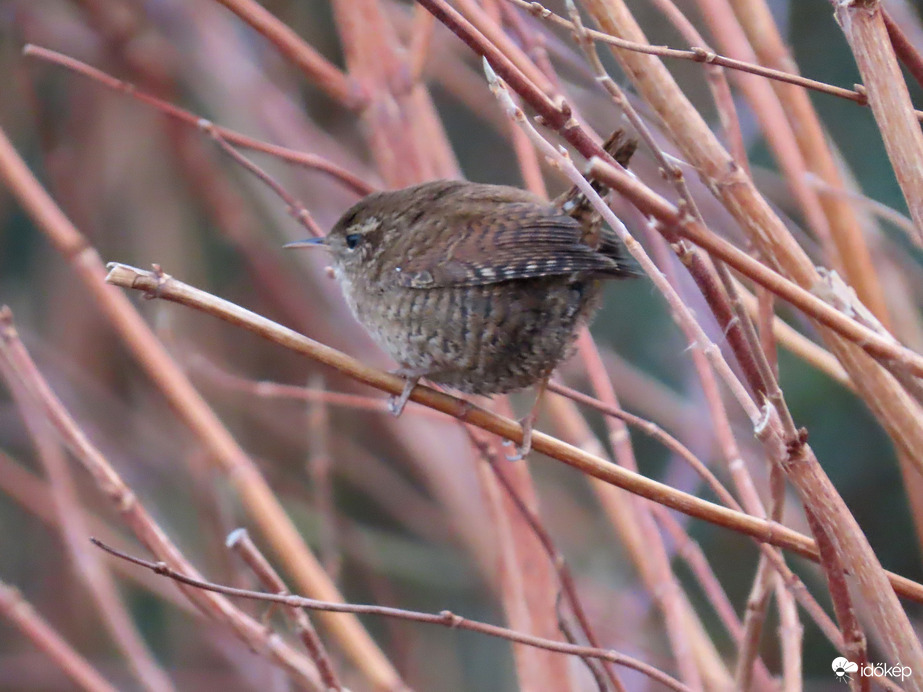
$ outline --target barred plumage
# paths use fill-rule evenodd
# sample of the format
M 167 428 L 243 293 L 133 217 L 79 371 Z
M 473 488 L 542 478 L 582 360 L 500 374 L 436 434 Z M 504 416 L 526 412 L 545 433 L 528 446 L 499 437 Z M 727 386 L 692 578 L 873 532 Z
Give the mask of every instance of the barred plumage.
M 420 376 L 467 393 L 492 394 L 523 388 L 546 379 L 567 353 L 578 328 L 598 307 L 603 279 L 637 276 L 636 267 L 613 232 L 601 226 L 601 220 L 581 195 L 571 191 L 552 205 L 525 191 L 511 187 L 442 180 L 403 189 L 369 195 L 347 211 L 323 241 L 332 253 L 334 270 L 351 310 L 381 346 L 399 363 L 409 382 L 402 401 Z M 634 147 L 617 141 L 608 143 L 624 164 Z
M 558 208 L 520 189 L 455 181 L 436 181 L 394 192 L 377 193 L 362 200 L 363 210 L 346 213 L 352 223 L 342 227 L 338 224 L 332 232 L 354 232 L 359 227 L 370 229 L 362 232 L 366 243 L 375 245 L 383 234 L 388 236 L 388 252 L 381 256 L 371 249 L 377 260 L 371 270 L 380 284 L 423 289 L 443 287 L 484 285 L 514 280 L 579 273 L 617 278 L 636 274 L 635 267 L 620 245 L 607 244 L 605 252 L 595 250 L 583 241 L 583 226 Z M 367 209 L 382 221 L 382 225 L 368 224 Z M 427 208 L 423 217 L 416 208 L 422 198 Z M 425 223 L 426 234 L 412 232 L 414 228 Z

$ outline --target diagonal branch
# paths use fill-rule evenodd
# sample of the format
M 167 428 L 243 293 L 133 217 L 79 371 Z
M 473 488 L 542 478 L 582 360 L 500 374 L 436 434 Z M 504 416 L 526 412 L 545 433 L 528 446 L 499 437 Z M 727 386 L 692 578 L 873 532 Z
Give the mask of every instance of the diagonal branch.
M 403 378 L 368 366 L 353 358 L 230 302 L 181 282 L 170 276 L 142 270 L 124 264 L 110 263 L 107 283 L 140 291 L 146 295 L 184 305 L 212 315 L 324 364 L 353 379 L 393 395 L 399 395 L 405 386 Z M 704 500 L 615 465 L 544 433 L 533 431 L 533 448 L 584 473 L 681 512 L 753 537 L 759 541 L 778 546 L 813 560 L 817 559 L 816 546 L 811 539 L 783 525 L 729 509 Z M 518 443 L 523 439 L 520 424 L 455 397 L 419 384 L 411 393 L 411 400 Z M 923 585 L 889 572 L 888 576 L 897 594 L 923 603 Z
M 313 82 L 330 96 L 349 108 L 358 109 L 365 104 L 366 96 L 356 82 L 334 65 L 328 61 L 284 23 L 254 0 L 217 0 L 263 36 L 278 49 L 283 56 L 299 68 Z
M 839 0 L 834 2 L 836 17 L 849 43 L 866 87 L 870 104 L 884 142 L 890 160 L 918 232 L 923 238 L 923 131 L 914 116 L 909 92 L 889 38 L 880 3 L 876 0 Z
M 146 568 L 190 587 L 235 597 L 330 613 L 347 613 L 376 615 L 470 631 L 565 654 L 594 658 L 622 665 L 638 671 L 673 690 L 689 692 L 689 688 L 657 669 L 638 660 L 614 651 L 577 645 L 538 637 L 502 627 L 468 619 L 446 610 L 434 614 L 391 607 L 359 604 L 330 603 L 294 595 L 266 593 L 220 585 L 189 576 L 170 567 L 163 562 L 152 562 L 135 557 L 114 549 L 94 538 L 92 542 L 98 547 L 116 557 Z

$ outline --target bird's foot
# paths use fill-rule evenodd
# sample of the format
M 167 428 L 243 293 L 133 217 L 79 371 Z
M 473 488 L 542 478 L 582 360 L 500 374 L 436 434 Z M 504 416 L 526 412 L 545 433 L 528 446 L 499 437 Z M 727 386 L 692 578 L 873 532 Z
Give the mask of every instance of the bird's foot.
M 508 454 L 505 457 L 510 461 L 518 461 L 524 458 L 531 450 L 533 425 L 535 417 L 532 412 L 528 415 L 518 421 L 522 427 L 523 433 L 522 442 L 516 449 L 512 455 Z M 510 446 L 514 444 L 512 440 L 503 440 L 503 446 Z
M 414 389 L 424 373 L 410 369 L 400 368 L 391 372 L 405 378 L 405 382 L 404 387 L 400 395 L 396 395 L 389 398 L 388 405 L 389 412 L 396 417 L 401 415 Z
M 539 408 L 543 396 L 546 390 L 548 382 L 547 377 L 538 383 L 535 400 L 528 414 L 518 421 L 522 428 L 522 441 L 520 445 L 513 455 L 507 455 L 507 458 L 512 461 L 517 461 L 523 458 L 531 451 L 532 445 L 533 427 L 538 415 Z M 503 445 L 513 445 L 512 441 L 506 440 Z

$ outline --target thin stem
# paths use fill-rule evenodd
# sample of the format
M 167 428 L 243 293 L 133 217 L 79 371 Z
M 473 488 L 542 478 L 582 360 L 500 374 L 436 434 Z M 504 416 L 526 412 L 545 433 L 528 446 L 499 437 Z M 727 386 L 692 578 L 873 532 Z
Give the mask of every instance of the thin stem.
M 127 95 L 154 108 L 165 115 L 187 125 L 198 128 L 202 122 L 207 122 L 202 117 L 178 107 L 137 88 L 133 84 L 117 79 L 102 71 L 67 55 L 43 47 L 27 44 L 23 49 L 23 54 L 55 64 L 89 78 L 107 88 Z M 378 189 L 345 169 L 319 156 L 264 142 L 227 128 L 213 124 L 214 131 L 229 143 L 245 148 L 266 153 L 293 164 L 325 173 L 360 195 L 368 194 Z
M 47 655 L 53 665 L 60 669 L 74 685 L 88 692 L 117 692 L 117 688 L 112 685 L 82 656 L 49 624 L 34 609 L 22 596 L 18 590 L 0 581 L 0 615 L 4 616 L 38 648 Z
M 159 275 L 121 264 L 112 263 L 107 283 L 145 292 L 150 296 L 189 306 L 224 320 L 335 369 L 353 379 L 394 395 L 399 395 L 405 386 L 403 378 L 374 368 L 229 302 L 185 284 L 167 275 Z M 784 526 L 724 508 L 617 466 L 536 430 L 533 434 L 533 449 L 576 468 L 584 473 L 682 512 L 750 535 L 761 541 L 793 551 L 810 559 L 816 559 L 816 548 L 810 539 Z M 419 384 L 410 395 L 412 400 L 515 442 L 522 441 L 522 428 L 518 423 L 491 413 L 473 404 Z M 896 593 L 923 603 L 923 586 L 903 577 L 888 572 Z
M 128 561 L 191 587 L 234 597 L 279 604 L 294 608 L 302 608 L 332 613 L 346 613 L 382 616 L 470 631 L 563 654 L 600 659 L 633 669 L 678 692 L 689 692 L 689 688 L 657 669 L 633 658 L 614 651 L 560 642 L 530 635 L 506 628 L 464 618 L 447 610 L 434 614 L 382 606 L 327 602 L 293 595 L 271 594 L 219 585 L 190 576 L 173 569 L 163 562 L 151 562 L 119 551 L 96 539 L 91 539 L 96 546 L 116 557 Z
M 923 357 L 851 319 L 835 308 L 710 231 L 694 220 L 684 216 L 680 210 L 620 169 L 601 160 L 595 159 L 590 162 L 588 173 L 592 178 L 599 180 L 626 196 L 643 212 L 655 217 L 663 224 L 725 262 L 730 266 L 852 342 L 877 359 L 885 366 L 896 363 L 918 377 L 923 377 Z
M 564 557 L 557 549 L 551 536 L 542 523 L 541 519 L 526 503 L 521 497 L 498 464 L 497 457 L 486 443 L 473 432 L 470 427 L 466 427 L 469 437 L 489 466 L 497 479 L 542 546 L 555 570 L 559 581 L 562 595 L 567 602 L 582 632 L 591 646 L 600 649 L 600 645 L 578 595 L 575 581 Z M 615 690 L 624 692 L 624 687 L 611 666 L 604 666 L 605 672 L 610 683 Z
M 196 574 L 195 570 L 112 466 L 103 454 L 91 442 L 52 390 L 21 343 L 12 321 L 12 314 L 6 307 L 0 310 L 0 356 L 8 361 L 56 434 L 84 467 L 103 496 L 111 502 L 122 521 L 148 550 L 160 559 L 174 565 L 187 574 Z M 295 680 L 307 687 L 316 687 L 320 680 L 313 664 L 308 658 L 293 650 L 279 638 L 271 636 L 265 627 L 241 611 L 225 599 L 201 592 L 185 590 L 185 594 L 201 611 L 225 626 L 253 650 L 260 652 L 283 669 Z
M 199 128 L 213 139 L 221 149 L 239 164 L 254 175 L 286 203 L 289 214 L 297 221 L 314 237 L 322 237 L 326 234 L 317 224 L 308 210 L 301 202 L 288 193 L 286 189 L 263 169 L 236 150 L 210 121 L 204 119 L 199 121 Z
M 359 109 L 365 105 L 367 96 L 357 83 L 322 56 L 295 32 L 254 0 L 215 0 L 226 7 L 263 36 L 280 51 L 283 56 L 303 71 L 306 76 L 325 91 L 329 95 L 350 109 Z
M 863 106 L 868 106 L 868 97 L 864 90 L 850 89 L 832 85 L 780 70 L 770 68 L 750 62 L 729 58 L 718 54 L 708 48 L 696 47 L 684 50 L 630 41 L 601 31 L 590 29 L 588 35 L 592 40 L 609 45 L 615 48 L 666 58 L 677 59 L 709 64 L 760 76 L 852 101 Z M 574 29 L 572 22 L 556 14 L 539 3 L 528 0 L 507 0 L 539 18 L 568 29 Z M 915 110 L 917 118 L 923 120 L 923 110 Z
M 254 543 L 245 529 L 236 529 L 227 538 L 226 545 L 240 557 L 260 580 L 264 586 L 281 595 L 290 595 L 285 583 L 267 559 Z M 317 667 L 327 691 L 339 692 L 343 690 L 326 649 L 323 644 L 305 611 L 300 609 L 294 611 L 286 609 L 286 614 L 290 616 L 302 642 Z

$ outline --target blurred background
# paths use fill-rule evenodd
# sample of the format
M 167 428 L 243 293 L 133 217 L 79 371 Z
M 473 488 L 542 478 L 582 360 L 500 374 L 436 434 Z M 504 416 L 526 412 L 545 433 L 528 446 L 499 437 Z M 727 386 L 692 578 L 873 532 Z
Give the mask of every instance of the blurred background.
M 320 253 L 282 251 L 282 244 L 307 236 L 278 197 L 219 150 L 203 133 L 74 73 L 21 54 L 27 42 L 61 51 L 223 126 L 329 160 L 377 188 L 395 183 L 370 148 L 368 111 L 359 116 L 316 84 L 229 10 L 210 0 L 0 0 L 0 124 L 37 177 L 102 258 L 146 268 L 156 262 L 172 275 L 382 368 L 394 367 L 350 317 Z M 346 599 L 503 622 L 491 516 L 470 444 L 456 424 L 411 406 L 399 421 L 384 413 L 283 396 L 254 386 L 260 380 L 384 399 L 383 395 L 243 331 L 194 311 L 126 293 L 261 472 Z M 254 587 L 255 581 L 224 548 L 224 536 L 238 525 L 255 530 L 232 485 L 129 352 L 76 272 L 5 189 L 0 186 L 0 303 L 10 306 L 21 337 L 58 396 L 175 543 L 211 581 Z M 60 535 L 46 481 L 24 422 L 7 389 L 0 387 L 0 579 L 11 585 L 118 689 L 139 688 L 90 601 Z M 859 398 L 829 377 L 781 349 L 779 376 L 797 424 L 807 428 L 814 451 L 865 531 L 885 568 L 922 580 L 919 548 L 892 445 Z M 671 661 L 654 600 L 638 579 L 584 476 L 536 454 L 530 462 L 540 516 L 576 575 L 579 592 L 602 644 L 670 670 Z M 684 339 L 647 279 L 612 286 L 592 330 L 624 408 L 656 421 L 708 462 L 718 459 L 711 423 Z M 484 84 L 479 62 L 459 40 L 437 23 L 421 76 L 438 120 L 397 123 L 398 127 L 434 127 L 433 144 L 452 153 L 430 172 L 520 186 L 524 184 L 507 121 Z M 285 677 L 223 629 L 150 590 L 151 579 L 128 567 L 117 574 L 119 589 L 143 637 L 179 689 L 287 689 Z M 479 635 L 365 616 L 362 620 L 409 686 L 419 690 L 518 690 L 510 645 Z M 860 194 L 902 214 L 907 212 L 870 110 L 829 95 L 810 96 Z M 828 1 L 769 2 L 803 75 L 847 88 L 861 80 Z M 602 135 L 623 124 L 568 35 L 516 9 L 523 35 L 541 35 L 563 91 L 591 128 Z M 705 553 L 738 614 L 742 616 L 758 555 L 747 538 L 673 514 Z M 358 197 L 355 190 L 323 172 L 248 153 L 306 207 L 324 230 Z M 69 683 L 6 619 L 0 617 L 0 690 L 67 690 Z M 897 224 L 876 217 L 869 201 L 859 201 L 874 259 L 903 271 L 903 280 L 884 289 L 909 292 L 911 306 L 923 300 L 922 257 Z M 758 185 L 820 265 L 818 244 L 801 229 L 799 216 L 745 100 L 737 100 L 742 130 Z M 345 66 L 342 37 L 329 2 L 268 0 L 262 4 L 334 65 Z M 632 433 L 641 473 L 713 500 L 686 465 L 648 438 Z M 837 689 L 829 667 L 836 652 L 807 617 L 803 619 L 805 689 Z M 697 587 L 672 538 L 665 538 L 678 576 L 721 656 L 733 659 L 732 642 Z M 117 514 L 79 466 L 73 466 L 79 497 L 91 524 L 127 536 Z M 666 64 L 711 124 L 717 120 L 701 65 L 677 61 Z M 650 3 L 638 0 L 631 5 L 653 44 L 689 45 Z M 689 169 L 687 178 L 711 229 L 738 242 L 741 234 Z M 409 44 L 415 17 L 411 3 L 385 0 L 376 4 L 400 43 Z M 744 416 L 729 405 L 751 474 L 763 480 L 767 471 Z M 923 48 L 919 5 L 885 2 L 916 45 Z M 719 346 L 723 338 L 690 280 L 679 278 L 685 296 Z M 770 607 L 761 654 L 770 671 L 778 670 L 777 616 Z M 632 165 L 641 178 L 673 199 L 643 147 Z M 829 607 L 818 569 L 793 557 L 791 565 Z M 353 690 L 372 689 L 332 644 L 332 654 Z M 709 30 L 692 0 L 676 2 L 710 42 Z M 564 381 L 585 390 L 583 367 L 570 362 L 561 368 Z M 810 338 L 816 337 L 802 316 L 780 304 L 778 313 Z M 637 215 L 625 208 L 624 217 L 642 244 L 650 241 Z M 549 195 L 567 187 L 558 172 L 544 168 Z M 633 672 L 624 676 L 628 689 L 660 689 Z M 585 419 L 608 447 L 602 418 L 587 409 Z M 792 501 L 785 522 L 806 533 L 805 521 Z M 544 415 L 537 428 L 563 435 L 552 416 Z M 612 60 L 605 58 L 615 80 L 629 88 Z M 260 617 L 267 609 L 245 602 L 241 608 Z M 923 93 L 909 80 L 915 104 L 923 107 Z

